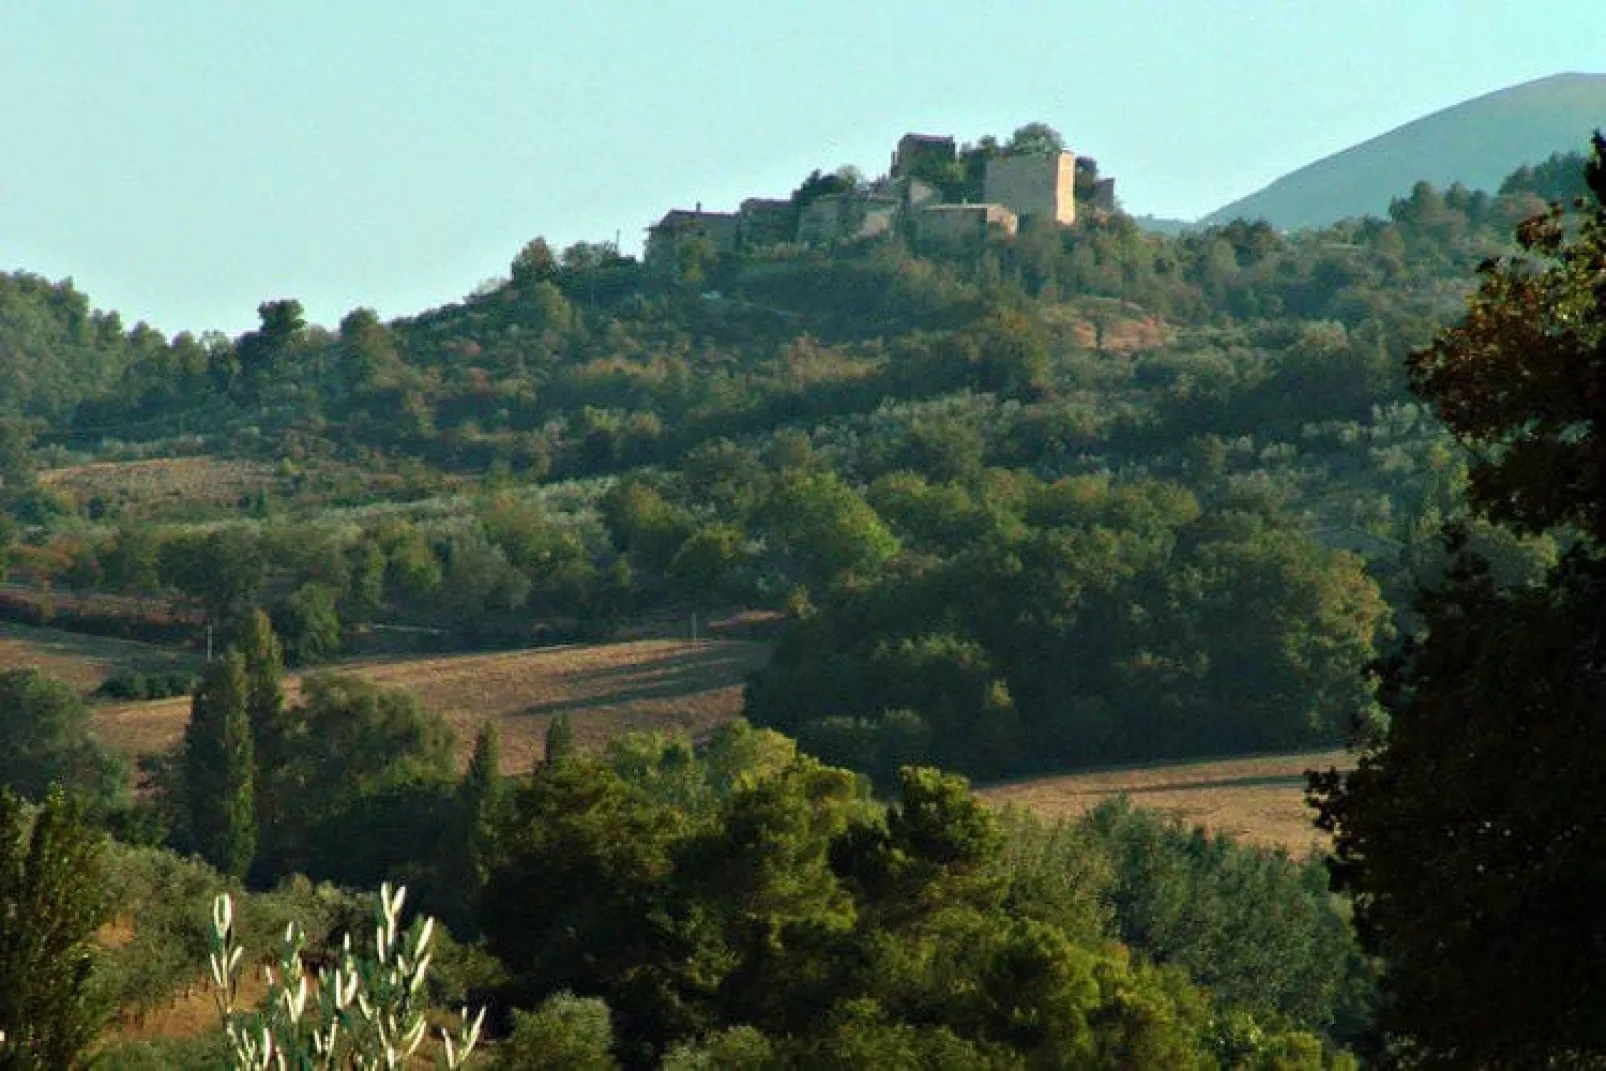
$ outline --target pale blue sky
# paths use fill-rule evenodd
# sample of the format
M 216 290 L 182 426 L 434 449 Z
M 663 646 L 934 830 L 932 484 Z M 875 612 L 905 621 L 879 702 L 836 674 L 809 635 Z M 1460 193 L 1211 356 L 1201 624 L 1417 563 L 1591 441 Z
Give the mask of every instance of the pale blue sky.
M 0 267 L 74 279 L 99 304 L 166 330 L 250 327 L 262 299 L 300 297 L 314 321 L 331 325 L 357 304 L 393 317 L 456 299 L 506 267 L 525 240 L 542 233 L 557 245 L 622 236 L 626 251 L 638 248 L 642 228 L 673 204 L 731 208 L 745 195 L 784 196 L 809 169 L 850 163 L 877 174 L 903 131 L 949 132 L 965 141 L 1039 119 L 1060 128 L 1073 150 L 1097 157 L 1130 211 L 1193 218 L 1323 155 L 1470 96 L 1552 73 L 1606 69 L 1606 2 L 1598 0 L 1138 0 L 946 4 L 934 1 L 576 0 L 569 2 L 362 0 L 0 0 Z

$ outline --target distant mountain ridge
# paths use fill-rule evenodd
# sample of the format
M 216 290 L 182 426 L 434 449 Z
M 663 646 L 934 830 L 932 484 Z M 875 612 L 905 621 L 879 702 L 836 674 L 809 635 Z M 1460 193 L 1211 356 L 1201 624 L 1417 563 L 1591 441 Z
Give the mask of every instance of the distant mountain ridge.
M 1454 183 L 1494 192 L 1503 178 L 1523 164 L 1539 163 L 1555 152 L 1583 151 L 1596 127 L 1606 127 L 1606 74 L 1567 73 L 1555 75 L 1488 93 L 1431 114 L 1312 163 L 1200 219 L 1198 226 L 1223 224 L 1237 218 L 1264 219 L 1281 229 L 1320 227 L 1354 215 L 1384 215 L 1391 198 L 1405 195 L 1419 179 L 1444 187 Z

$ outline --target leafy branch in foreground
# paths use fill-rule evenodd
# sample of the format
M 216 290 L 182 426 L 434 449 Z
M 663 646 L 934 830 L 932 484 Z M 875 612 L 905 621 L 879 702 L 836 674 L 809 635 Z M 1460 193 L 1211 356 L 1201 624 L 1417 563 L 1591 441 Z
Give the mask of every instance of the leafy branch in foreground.
M 264 968 L 269 988 L 258 1011 L 237 1007 L 239 982 L 244 950 L 235 938 L 232 898 L 224 893 L 213 902 L 210 969 L 227 1038 L 230 1067 L 236 1071 L 277 1071 L 347 1068 L 369 1071 L 402 1068 L 419 1049 L 427 1030 L 424 988 L 430 963 L 435 920 L 420 918 L 403 934 L 398 926 L 406 887 L 392 888 L 386 883 L 379 892 L 374 913 L 375 945 L 372 957 L 355 955 L 348 934 L 334 969 L 319 968 L 315 986 L 309 986 L 301 956 L 306 936 L 294 921 L 286 927 L 277 968 Z M 485 1009 L 471 1015 L 465 1006 L 454 1029 L 440 1028 L 441 1050 L 436 1065 L 454 1071 L 463 1067 L 478 1041 Z

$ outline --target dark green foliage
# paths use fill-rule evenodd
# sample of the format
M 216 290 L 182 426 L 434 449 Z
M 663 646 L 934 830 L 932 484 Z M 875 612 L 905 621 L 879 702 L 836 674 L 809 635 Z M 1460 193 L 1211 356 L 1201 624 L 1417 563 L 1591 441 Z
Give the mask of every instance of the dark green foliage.
M 294 731 L 277 786 L 279 803 L 275 819 L 283 847 L 274 871 L 279 874 L 297 871 L 356 887 L 371 887 L 387 880 L 409 882 L 424 909 L 445 913 L 436 903 L 450 880 L 438 872 L 441 863 L 460 857 L 462 843 L 455 799 L 454 737 L 450 726 L 437 715 L 424 711 L 412 694 L 348 676 L 318 675 L 303 680 L 301 702 L 287 714 Z
M 442 581 L 441 564 L 421 531 L 412 525 L 394 522 L 381 528 L 376 536 L 386 555 L 386 586 L 405 598 L 420 601 L 427 599 L 438 589 Z
M 300 301 L 290 299 L 263 302 L 258 308 L 260 327 L 241 336 L 236 345 L 238 377 L 234 385 L 248 398 L 257 399 L 267 383 L 280 373 L 294 349 L 301 342 L 306 325 Z
M 10 573 L 12 555 L 17 541 L 18 530 L 15 520 L 8 513 L 0 512 L 0 577 L 9 577 Z
M 496 836 L 499 860 L 492 871 L 480 904 L 479 922 L 494 952 L 524 983 L 532 997 L 567 988 L 586 995 L 607 994 L 616 1014 L 625 1012 L 633 1019 L 645 1012 L 623 1007 L 619 997 L 637 988 L 634 984 L 616 994 L 606 989 L 662 960 L 654 947 L 674 937 L 653 923 L 664 878 L 672 871 L 669 850 L 684 822 L 665 808 L 645 806 L 633 797 L 627 784 L 592 761 L 577 759 L 544 768 L 530 785 L 519 790 L 509 822 Z M 636 1001 L 650 1000 L 657 986 L 644 977 Z
M 599 509 L 616 546 L 631 557 L 637 568 L 659 573 L 666 571 L 677 551 L 692 532 L 692 520 L 683 511 L 672 505 L 650 486 L 642 482 L 630 480 L 615 485 L 600 501 Z
M 266 614 L 254 608 L 239 619 L 231 646 L 243 656 L 246 673 L 245 707 L 252 740 L 254 814 L 258 836 L 257 872 L 275 873 L 281 868 L 285 851 L 282 814 L 286 790 L 287 764 L 296 741 L 297 726 L 286 708 L 282 679 L 284 670 L 282 648 Z
M 350 551 L 350 579 L 338 607 L 338 616 L 352 623 L 366 623 L 381 610 L 385 597 L 385 584 L 387 560 L 383 550 L 372 541 L 364 540 Z
M 0 1035 L 0 1067 L 22 1071 L 54 1071 L 85 1066 L 85 1054 L 97 1035 L 105 1010 L 92 1000 L 91 976 L 94 964 L 93 934 L 109 914 L 112 900 L 103 872 L 101 835 L 85 824 L 81 809 L 58 790 L 49 794 L 31 816 L 16 795 L 0 787 Z
M 750 1026 L 738 1026 L 714 1032 L 698 1042 L 685 1042 L 677 1045 L 667 1053 L 661 1071 L 761 1071 L 775 1066 L 774 1044 L 763 1033 Z
M 111 541 L 103 545 L 99 558 L 99 568 L 103 583 L 111 590 L 130 595 L 144 595 L 153 593 L 159 588 L 159 542 L 151 527 L 126 522 L 119 526 Z
M 249 684 L 246 660 L 238 650 L 231 648 L 207 669 L 195 694 L 183 742 L 183 790 L 190 843 L 208 863 L 231 877 L 244 877 L 256 852 L 255 758 L 247 703 Z
M 450 928 L 461 936 L 473 930 L 472 907 L 488 874 L 494 851 L 494 837 L 503 822 L 511 788 L 500 772 L 500 739 L 495 723 L 487 721 L 476 736 L 468 768 L 454 790 L 453 802 L 455 814 L 447 850 L 440 868 L 440 915 Z
M 224 528 L 208 533 L 188 532 L 166 539 L 158 553 L 158 572 L 163 583 L 175 589 L 203 609 L 214 624 L 226 624 L 252 604 L 263 582 L 264 562 L 259 541 L 252 532 L 239 528 Z
M 273 619 L 274 629 L 284 640 L 286 661 L 293 666 L 308 666 L 329 660 L 339 653 L 342 631 L 337 604 L 337 592 L 326 585 L 313 582 L 301 586 L 277 607 Z
M 1371 972 L 1335 899 L 1327 891 L 1326 869 L 1318 859 L 1298 863 L 1281 854 L 1257 850 L 1169 822 L 1150 811 L 1134 810 L 1124 802 L 1103 804 L 1080 823 L 1090 857 L 1102 852 L 1112 863 L 1106 895 L 1119 939 L 1158 963 L 1178 965 L 1223 1008 L 1250 1013 L 1260 1021 L 1287 1022 L 1303 1030 L 1325 1032 L 1350 1041 L 1369 1018 Z
M 496 1067 L 501 1071 L 613 1071 L 620 1066 L 612 1056 L 613 1034 L 608 1006 L 597 998 L 578 998 L 568 993 L 558 993 L 548 998 L 533 1012 L 514 1011 L 513 1032 L 498 1049 Z
M 1015 129 L 1005 147 L 1005 151 L 1012 154 L 1029 155 L 1052 155 L 1063 151 L 1065 147 L 1062 135 L 1052 127 L 1042 122 L 1032 122 Z
M 0 501 L 9 504 L 20 502 L 37 487 L 36 463 L 32 453 L 34 434 L 28 422 L 13 418 L 0 418 Z
M 872 575 L 900 549 L 896 537 L 857 492 L 833 473 L 810 474 L 791 470 L 781 476 L 760 512 L 759 527 L 784 555 L 783 576 L 794 583 L 823 590 L 857 576 Z
M 167 850 L 110 844 L 105 857 L 106 882 L 113 895 L 118 928 L 124 938 L 98 954 L 92 981 L 96 1001 L 117 1009 L 119 1022 L 136 1036 L 149 1032 L 153 1019 L 162 1016 L 186 990 L 199 989 L 197 969 L 203 970 L 211 943 L 210 905 L 217 894 L 229 890 L 234 898 L 234 928 L 247 949 L 275 949 L 282 940 L 287 923 L 294 921 L 305 931 L 308 954 L 314 958 L 336 952 L 345 933 L 356 933 L 360 941 L 373 915 L 367 897 L 296 878 L 268 892 L 247 893 L 193 856 L 181 857 Z M 120 1042 L 117 1033 L 102 1038 L 96 1050 L 95 1067 L 214 1069 L 226 1064 L 220 1050 L 221 1030 L 214 1028 L 183 1042 Z M 437 941 L 432 983 L 462 969 L 462 950 L 445 937 Z M 432 993 L 432 999 L 462 1000 L 461 989 L 448 985 L 445 991 Z
M 468 767 L 457 789 L 457 797 L 462 817 L 465 842 L 471 845 L 475 867 L 483 867 L 485 863 L 486 839 L 499 820 L 506 795 L 506 788 L 500 770 L 500 738 L 495 723 L 487 721 L 477 735 Z
M 781 739 L 737 726 L 699 754 L 673 742 L 638 740 L 620 746 L 609 765 L 583 758 L 543 767 L 519 793 L 496 841 L 498 852 L 480 907 L 490 946 L 512 970 L 526 1007 L 562 990 L 604 998 L 613 1015 L 614 1055 L 627 1067 L 891 1066 L 896 1067 L 1210 1067 L 1213 1049 L 1206 1002 L 1176 968 L 1157 970 L 1109 951 L 1093 886 L 1067 890 L 1047 873 L 1056 865 L 1114 874 L 1107 858 L 1089 837 L 1026 875 L 996 817 L 956 779 L 933 770 L 905 769 L 895 799 L 883 812 L 852 776 L 789 752 Z M 1243 1014 L 1265 1049 L 1296 1043 L 1273 1012 L 1257 1020 L 1258 1007 Z M 1264 895 L 1280 911 L 1291 888 L 1280 885 Z
M 1585 171 L 1588 159 L 1584 154 L 1575 152 L 1553 154 L 1543 162 L 1518 168 L 1500 184 L 1499 191 L 1502 195 L 1529 193 L 1545 201 L 1569 205 L 1577 199 L 1589 197 L 1590 191 L 1585 179 Z
M 538 236 L 528 242 L 514 259 L 511 266 L 512 283 L 516 286 L 524 286 L 535 283 L 549 281 L 557 275 L 558 267 L 557 257 L 544 237 Z
M 515 611 L 525 605 L 530 591 L 530 579 L 511 564 L 504 548 L 490 541 L 478 528 L 452 536 L 441 548 L 444 565 L 442 580 L 433 593 L 433 601 L 444 614 L 471 633 L 481 626 L 487 613 Z
M 85 798 L 95 810 L 113 806 L 126 794 L 127 768 L 118 756 L 98 743 L 90 727 L 90 712 L 80 697 L 69 687 L 33 669 L 0 671 L 0 773 L 0 786 L 34 801 L 41 801 L 53 783 Z
M 1606 952 L 1606 931 L 1596 907 L 1606 893 L 1606 802 L 1599 773 L 1606 756 L 1606 678 L 1599 653 L 1606 647 L 1606 461 L 1601 445 L 1602 345 L 1606 327 L 1599 280 L 1606 268 L 1606 140 L 1599 135 L 1585 176 L 1593 197 L 1580 218 L 1568 221 L 1557 208 L 1522 225 L 1522 259 L 1488 263 L 1464 318 L 1411 358 L 1413 383 L 1453 429 L 1477 447 L 1469 490 L 1481 516 L 1527 532 L 1556 528 L 1572 547 L 1540 583 L 1505 587 L 1455 527 L 1447 535 L 1453 564 L 1436 588 L 1419 595 L 1417 609 L 1423 627 L 1385 667 L 1381 699 L 1389 715 L 1388 730 L 1369 739 L 1354 773 L 1319 775 L 1311 787 L 1325 827 L 1337 831 L 1334 883 L 1354 895 L 1357 928 L 1366 946 L 1384 959 L 1381 1021 L 1390 1059 L 1426 1067 L 1591 1067 L 1606 1061 L 1606 1000 L 1593 967 Z
M 865 999 L 847 1003 L 818 1034 L 783 1047 L 789 1059 L 781 1066 L 903 1069 L 941 1071 L 989 1071 L 1027 1066 L 1020 1056 L 1005 1047 L 983 1046 L 961 1039 L 948 1027 L 905 1022 L 889 1016 L 877 1001 Z
M 1244 495 L 1204 511 L 1193 495 L 1176 486 L 1152 481 L 1126 486 L 1088 477 L 1046 485 L 1023 479 L 993 501 L 955 488 L 945 497 L 909 481 L 882 483 L 878 496 L 917 539 L 954 545 L 948 558 L 910 555 L 871 581 L 840 590 L 790 624 L 770 662 L 748 684 L 748 705 L 755 720 L 798 734 L 821 753 L 886 778 L 902 762 L 925 761 L 990 776 L 1083 763 L 1199 753 L 1278 749 L 1339 740 L 1350 722 L 1367 714 L 1371 703 L 1362 672 L 1382 624 L 1383 606 L 1356 559 L 1321 548 L 1273 504 Z
M 1337 883 L 1355 894 L 1360 934 L 1384 960 L 1384 1024 L 1405 1049 L 1431 1066 L 1462 1066 L 1489 1061 L 1514 1065 L 1556 1057 L 1583 1066 L 1606 1050 L 1591 964 L 1606 941 L 1590 906 L 1601 895 L 1600 853 L 1606 850 L 1606 803 L 1597 784 L 1606 752 L 1599 711 L 1606 710 L 1606 688 L 1596 654 L 1605 640 L 1603 567 L 1583 559 L 1568 564 L 1542 588 L 1501 591 L 1475 562 L 1464 562 L 1420 608 L 1432 631 L 1392 664 L 1384 696 L 1390 731 L 1350 776 L 1319 779 L 1324 821 L 1338 829 Z
M 152 778 L 186 803 L 177 843 L 195 846 L 210 861 L 220 857 L 203 834 L 233 845 L 240 816 L 225 794 L 227 778 L 237 778 L 232 765 L 196 758 L 217 748 L 200 729 L 214 718 L 213 708 L 237 692 L 241 718 L 261 728 L 261 743 L 250 779 L 256 806 L 250 818 L 259 839 L 249 879 L 262 887 L 299 872 L 361 888 L 388 881 L 411 884 L 427 909 L 461 924 L 476 881 L 473 868 L 459 870 L 481 850 L 466 831 L 456 787 L 453 731 L 439 716 L 425 712 L 412 695 L 352 677 L 314 676 L 302 681 L 302 700 L 292 708 L 284 705 L 277 642 L 260 612 L 245 617 L 237 639 L 252 653 L 249 663 L 235 646 L 213 669 L 196 698 L 198 718 L 193 716 L 178 777 L 158 771 Z M 258 738 L 248 724 L 248 740 Z
M 546 729 L 544 748 L 544 761 L 549 764 L 560 762 L 575 755 L 575 744 L 572 718 L 564 711 L 553 716 Z
M 117 314 L 91 310 L 87 297 L 67 282 L 54 283 L 28 273 L 0 273 L 0 353 L 7 355 L 0 372 L 0 416 L 51 416 L 68 412 L 75 403 L 116 387 L 119 377 L 130 364 L 159 355 L 168 348 L 159 335 L 142 324 L 126 333 Z
M 137 671 L 120 671 L 111 675 L 96 688 L 97 694 L 120 700 L 145 700 L 166 698 L 191 694 L 196 685 L 198 679 L 194 674 L 182 671 L 142 673 Z
M 424 711 L 412 694 L 349 675 L 321 674 L 304 679 L 297 717 L 302 726 L 300 740 L 290 759 L 301 786 L 322 793 L 327 801 L 346 793 L 360 793 L 383 784 L 412 779 L 450 776 L 454 771 L 452 729 L 441 717 Z
M 1368 947 L 1385 958 L 1383 1024 L 1402 1051 L 1430 1066 L 1529 1065 L 1591 1066 L 1606 1050 L 1592 964 L 1606 948 L 1606 937 L 1591 906 L 1602 894 L 1601 853 L 1606 850 L 1606 800 L 1601 797 L 1598 773 L 1606 753 L 1600 715 L 1606 700 L 1598 653 L 1606 642 L 1606 570 L 1595 555 L 1579 555 L 1538 588 L 1500 589 L 1476 560 L 1465 560 L 1418 607 L 1430 631 L 1389 665 L 1382 698 L 1390 716 L 1390 732 L 1363 754 L 1358 770 L 1344 777 L 1331 773 L 1315 781 L 1324 823 L 1338 831 L 1335 883 L 1356 896 L 1357 925 Z
M 52 426 L 45 447 L 94 448 L 104 434 L 127 444 L 115 457 L 200 450 L 279 465 L 277 485 L 240 509 L 294 508 L 294 532 L 264 531 L 260 575 L 182 561 L 203 537 L 163 529 L 162 580 L 222 622 L 267 590 L 278 603 L 311 583 L 328 586 L 350 642 L 502 643 L 612 629 L 632 616 L 782 602 L 806 586 L 812 599 L 928 556 L 949 559 L 966 552 L 979 524 L 1021 521 L 1004 483 L 1029 473 L 1045 482 L 1104 473 L 1187 482 L 1205 507 L 1245 484 L 1271 488 L 1321 545 L 1356 550 L 1401 611 L 1412 579 L 1399 560 L 1428 503 L 1444 514 L 1459 478 L 1440 430 L 1403 407 L 1400 358 L 1457 299 L 1464 270 L 1501 247 L 1504 221 L 1527 194 L 1498 197 L 1426 188 L 1410 192 L 1390 218 L 1348 221 L 1318 234 L 1289 236 L 1249 223 L 1166 240 L 1143 232 L 1117 213 L 1068 228 L 1035 228 L 976 252 L 918 253 L 896 239 L 830 251 L 754 248 L 704 265 L 720 296 L 685 295 L 604 246 L 529 250 L 517 281 L 413 318 L 386 322 L 355 309 L 335 333 L 305 328 L 293 302 L 265 302 L 262 327 L 236 341 L 148 338 L 121 382 L 76 413 L 83 436 Z M 64 536 L 45 554 L 22 553 L 29 580 L 85 581 L 138 593 L 140 568 L 124 569 L 121 533 L 84 554 Z M 101 499 L 77 504 L 131 532 L 147 520 L 223 519 L 229 507 Z M 432 497 L 415 505 L 318 524 L 315 506 Z M 1002 146 L 988 138 L 964 150 L 947 180 L 966 186 Z M 890 476 L 923 478 L 938 494 L 883 498 L 869 490 Z M 1022 129 L 1022 149 L 1052 148 L 1051 131 Z M 71 505 L 55 481 L 35 505 Z M 942 523 L 956 490 L 973 502 Z M 826 714 L 871 723 L 872 714 L 839 709 Z M 820 175 L 815 193 L 853 181 Z

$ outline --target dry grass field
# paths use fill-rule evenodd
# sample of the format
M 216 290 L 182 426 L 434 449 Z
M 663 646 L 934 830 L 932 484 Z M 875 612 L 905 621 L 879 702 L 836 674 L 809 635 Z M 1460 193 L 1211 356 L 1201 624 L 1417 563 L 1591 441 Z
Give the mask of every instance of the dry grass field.
M 744 675 L 764 662 L 769 648 L 759 643 L 728 640 L 705 641 L 645 640 L 636 642 L 344 663 L 332 668 L 413 692 L 426 707 L 446 717 L 456 730 L 464 762 L 481 723 L 494 720 L 500 730 L 505 771 L 526 771 L 543 753 L 546 728 L 553 715 L 569 713 L 581 748 L 595 748 L 623 732 L 682 730 L 696 735 L 733 718 L 741 711 Z M 105 706 L 94 715 L 99 735 L 108 743 L 132 755 L 164 752 L 179 740 L 190 712 L 188 698 Z M 296 696 L 298 677 L 286 682 L 290 697 Z
M 979 794 L 997 806 L 1017 806 L 1048 818 L 1077 816 L 1106 800 L 1125 794 L 1134 805 L 1163 811 L 1187 823 L 1300 855 L 1327 848 L 1326 837 L 1311 825 L 1311 812 L 1304 804 L 1305 769 L 1352 766 L 1354 757 L 1342 750 L 1215 760 L 1117 769 L 994 785 L 981 788 Z
M 543 753 L 546 728 L 554 714 L 569 713 L 581 748 L 595 749 L 625 732 L 658 730 L 700 734 L 740 714 L 744 677 L 767 658 L 768 645 L 753 641 L 644 639 L 630 642 L 467 654 L 363 660 L 326 667 L 413 692 L 426 707 L 446 717 L 456 730 L 464 763 L 480 725 L 493 720 L 501 733 L 504 771 L 527 771 Z M 979 794 L 998 806 L 1019 806 L 1047 817 L 1075 816 L 1114 796 L 1126 794 L 1135 805 L 1159 809 L 1188 823 L 1301 854 L 1326 846 L 1303 802 L 1304 770 L 1352 763 L 1343 750 L 1122 768 L 983 786 Z M 145 644 L 0 623 L 0 670 L 33 665 L 87 693 L 116 669 L 194 668 L 194 659 Z M 180 739 L 190 711 L 187 698 L 99 706 L 93 717 L 100 738 L 131 756 L 165 752 Z M 299 675 L 291 675 L 286 688 L 292 700 L 298 695 Z
M 34 667 L 84 693 L 91 692 L 110 675 L 120 670 L 135 670 L 143 672 L 194 669 L 196 660 L 188 655 L 141 643 L 0 621 L 0 671 Z

